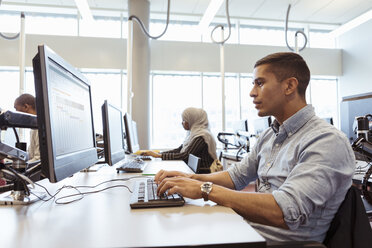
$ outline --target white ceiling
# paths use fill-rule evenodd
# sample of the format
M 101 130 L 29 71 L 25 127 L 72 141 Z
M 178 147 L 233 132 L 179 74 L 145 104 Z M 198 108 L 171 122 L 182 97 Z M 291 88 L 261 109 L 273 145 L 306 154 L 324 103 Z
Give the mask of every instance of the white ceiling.
M 285 20 L 286 12 L 289 4 L 293 4 L 290 12 L 290 21 L 341 25 L 359 16 L 372 8 L 372 0 L 229 0 L 230 16 L 250 19 L 269 20 Z M 210 0 L 171 0 L 171 19 L 173 14 L 196 15 L 202 15 L 209 4 Z M 4 6 L 25 6 L 25 12 L 29 6 L 63 7 L 75 8 L 74 0 L 3 0 L 0 9 Z M 119 10 L 126 11 L 128 4 L 128 0 L 88 0 L 89 6 L 93 9 Z M 154 13 L 165 13 L 167 8 L 167 0 L 150 0 L 150 11 Z M 225 16 L 225 8 L 224 3 L 218 14 L 220 16 Z

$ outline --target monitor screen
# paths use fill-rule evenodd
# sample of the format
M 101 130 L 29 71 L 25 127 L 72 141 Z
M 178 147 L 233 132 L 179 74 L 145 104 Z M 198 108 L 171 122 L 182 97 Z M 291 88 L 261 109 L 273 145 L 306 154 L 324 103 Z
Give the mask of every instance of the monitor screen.
M 106 99 L 102 107 L 103 134 L 104 146 L 105 162 L 111 166 L 125 158 L 125 146 L 123 136 L 124 135 L 123 128 L 123 123 L 122 110 L 108 103 Z
M 340 106 L 340 124 L 341 129 L 347 136 L 351 143 L 357 138 L 356 130 L 357 126 L 356 124 L 355 117 L 364 116 L 367 114 L 372 114 L 372 93 L 366 93 L 366 94 L 343 97 Z M 370 127 L 371 125 L 372 123 L 370 123 Z
M 125 112 L 124 118 L 124 122 L 126 135 L 127 147 L 127 151 L 130 153 L 134 153 L 140 149 L 139 147 L 137 130 L 136 123 L 133 127 L 133 122 L 131 117 L 130 114 L 126 113 Z
M 56 182 L 72 175 L 77 172 L 94 164 L 97 162 L 97 155 L 92 111 L 91 88 L 89 81 L 77 70 L 45 45 L 38 46 L 38 53 L 33 59 L 33 64 L 35 88 L 38 126 L 41 160 L 41 166 L 43 174 L 48 178 L 50 182 Z
M 267 117 L 262 117 L 258 118 L 253 121 L 254 133 L 254 134 L 258 136 L 261 133 L 268 128 L 269 128 L 272 122 L 271 120 L 271 116 L 265 116 Z

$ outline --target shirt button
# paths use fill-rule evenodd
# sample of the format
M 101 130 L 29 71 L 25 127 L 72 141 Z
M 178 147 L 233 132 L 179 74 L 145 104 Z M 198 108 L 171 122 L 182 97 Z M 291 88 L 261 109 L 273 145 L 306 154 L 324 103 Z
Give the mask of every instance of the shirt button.
M 290 133 L 289 131 L 289 135 L 292 135 L 291 131 Z
M 274 145 L 277 147 L 280 145 L 278 143 Z
M 267 163 L 268 168 L 271 164 L 269 163 Z

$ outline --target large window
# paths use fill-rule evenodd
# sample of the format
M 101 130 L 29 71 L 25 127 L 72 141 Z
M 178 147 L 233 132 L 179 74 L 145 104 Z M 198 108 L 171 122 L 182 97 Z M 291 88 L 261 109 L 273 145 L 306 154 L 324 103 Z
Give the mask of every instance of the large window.
M 123 109 L 123 112 L 125 112 L 125 108 L 124 103 L 126 103 L 127 90 L 126 77 L 125 73 L 122 80 L 121 77 L 120 70 L 101 70 L 83 69 L 83 73 L 89 80 L 91 84 L 92 94 L 92 100 L 95 132 L 102 134 L 102 120 L 101 107 L 104 102 L 104 100 L 108 100 L 113 105 Z
M 166 149 L 178 147 L 183 141 L 186 133 L 181 126 L 181 114 L 184 109 L 191 106 L 204 108 L 207 111 L 212 133 L 216 138 L 218 133 L 222 131 L 222 84 L 220 74 L 210 73 L 194 74 L 188 73 L 166 74 L 154 73 L 152 77 L 153 98 L 152 109 L 152 128 L 153 136 L 151 146 L 153 148 Z M 248 120 L 249 128 L 249 132 L 253 133 L 255 132 L 253 124 L 254 120 L 258 118 L 257 111 L 254 106 L 253 101 L 249 94 L 252 88 L 252 78 L 250 75 L 228 74 L 225 77 L 225 111 L 226 131 L 230 132 L 234 130 L 238 121 L 243 120 Z M 338 121 L 337 116 L 338 111 L 337 80 L 334 78 L 312 78 L 307 91 L 307 102 L 313 105 L 318 116 L 324 118 L 332 117 L 336 126 Z M 218 141 L 217 146 L 222 146 Z
M 45 14 L 25 13 L 25 33 L 35 34 L 58 35 L 70 36 L 74 36 L 78 35 L 77 15 L 72 15 L 50 14 Z
M 154 73 L 152 76 L 153 93 L 152 114 L 153 122 L 152 135 L 153 133 L 152 146 L 159 148 L 176 148 L 182 143 L 186 135 L 186 132 L 181 125 L 182 119 L 181 115 L 183 110 L 188 107 L 202 107 L 201 82 L 200 74 L 158 74 Z

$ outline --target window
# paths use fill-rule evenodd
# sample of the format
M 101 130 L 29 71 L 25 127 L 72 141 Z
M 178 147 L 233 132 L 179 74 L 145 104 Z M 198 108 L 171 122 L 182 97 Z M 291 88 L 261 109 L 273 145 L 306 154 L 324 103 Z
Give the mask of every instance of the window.
M 152 95 L 153 99 L 152 108 L 152 147 L 169 149 L 170 148 L 175 148 L 183 143 L 186 133 L 181 124 L 182 121 L 181 112 L 188 107 L 202 107 L 201 82 L 199 74 L 159 74 L 153 73 L 152 78 Z
M 116 38 L 120 38 L 121 36 L 121 22 L 119 17 L 108 17 L 94 16 L 94 23 L 87 23 L 83 21 L 78 22 L 80 26 L 79 31 L 79 36 L 101 37 Z M 127 30 L 127 25 L 124 25 L 127 23 L 123 23 L 123 32 Z M 124 26 L 126 27 L 124 30 Z
M 20 13 L 8 12 L 0 12 L 0 32 L 9 33 L 14 33 L 12 34 L 19 33 L 20 31 L 20 26 L 21 20 Z M 13 35 L 8 35 L 11 36 L 15 36 Z
M 25 32 L 31 34 L 37 34 L 56 35 L 73 36 L 78 34 L 77 29 L 77 16 L 75 15 L 50 14 L 46 14 L 36 13 L 38 14 L 30 13 L 25 13 Z
M 123 109 L 123 113 L 125 110 L 122 106 L 122 101 L 126 102 L 126 95 L 127 90 L 126 83 L 126 75 L 123 76 L 123 84 L 122 86 L 120 71 L 118 70 L 92 70 L 84 69 L 83 73 L 89 80 L 91 84 L 92 94 L 92 100 L 95 132 L 102 134 L 102 120 L 101 107 L 106 99 L 113 105 Z
M 337 83 L 337 79 L 332 78 L 330 79 L 319 79 L 313 78 L 315 79 L 311 79 L 310 85 L 311 101 L 310 103 L 314 106 L 317 116 L 324 118 L 332 117 L 334 125 L 338 128 L 338 96 L 337 94 L 338 90 Z
M 187 41 L 192 42 L 201 42 L 201 36 L 197 29 L 199 23 L 195 22 L 180 21 L 178 22 L 170 21 L 166 33 L 159 39 L 162 40 Z M 150 27 L 150 36 L 157 36 L 161 34 L 164 30 L 166 26 L 166 20 L 151 20 Z

